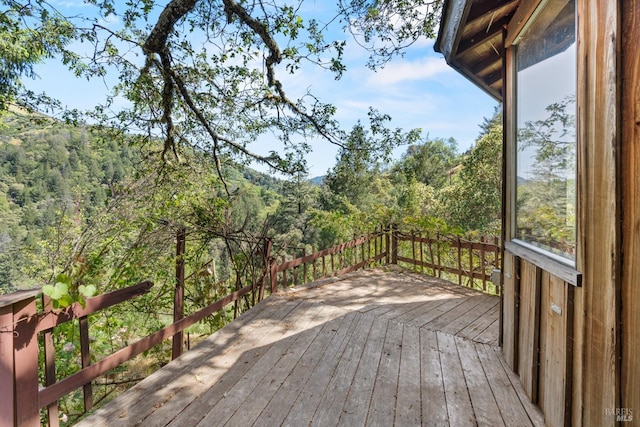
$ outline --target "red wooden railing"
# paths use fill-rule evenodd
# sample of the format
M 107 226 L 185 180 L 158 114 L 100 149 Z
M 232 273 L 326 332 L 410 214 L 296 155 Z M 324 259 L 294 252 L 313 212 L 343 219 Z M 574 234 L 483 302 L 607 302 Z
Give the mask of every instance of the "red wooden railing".
M 43 299 L 43 311 L 37 312 L 36 298 L 41 294 L 39 290 L 17 292 L 0 296 L 0 389 L 5 394 L 0 401 L 0 426 L 39 426 L 41 409 L 45 408 L 49 425 L 57 426 L 59 422 L 57 400 L 79 388 L 83 389 L 85 411 L 91 409 L 93 402 L 91 383 L 95 379 L 169 338 L 173 338 L 172 358 L 178 357 L 182 351 L 182 334 L 185 329 L 250 294 L 257 295 L 258 302 L 265 296 L 267 281 L 272 294 L 283 288 L 343 274 L 367 267 L 391 263 L 411 267 L 418 272 L 426 269 L 434 276 L 457 275 L 459 283 L 477 287 L 473 281 L 480 280 L 486 292 L 491 270 L 499 267 L 500 247 L 496 242 L 470 242 L 455 238 L 435 237 L 423 237 L 414 233 L 400 233 L 393 227 L 363 236 L 342 244 L 291 260 L 278 261 L 270 257 L 271 246 L 268 241 L 264 246 L 265 270 L 257 282 L 248 284 L 188 316 L 183 315 L 184 259 L 184 231 L 178 233 L 176 251 L 176 291 L 174 295 L 174 322 L 167 326 L 91 364 L 88 315 L 149 292 L 154 283 L 146 281 L 125 289 L 87 299 L 84 307 L 77 303 L 63 310 L 53 310 L 47 300 Z M 60 381 L 56 381 L 54 348 L 52 334 L 55 327 L 75 319 L 79 319 L 82 369 Z M 39 334 L 44 338 L 44 387 L 40 387 L 38 374 Z M 469 280 L 463 283 L 463 276 Z

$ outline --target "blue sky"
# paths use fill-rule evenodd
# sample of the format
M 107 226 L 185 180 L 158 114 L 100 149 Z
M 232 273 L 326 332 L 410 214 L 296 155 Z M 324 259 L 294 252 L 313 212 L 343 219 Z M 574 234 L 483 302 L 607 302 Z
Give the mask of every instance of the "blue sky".
M 464 151 L 473 144 L 480 131 L 478 126 L 485 117 L 491 117 L 497 103 L 491 98 L 447 65 L 441 55 L 433 51 L 433 40 L 420 40 L 408 49 L 404 57 L 396 57 L 382 69 L 375 72 L 366 67 L 368 53 L 344 36 L 348 41 L 345 53 L 347 71 L 340 81 L 336 81 L 333 74 L 317 67 L 304 67 L 295 75 L 289 76 L 282 72 L 281 78 L 291 98 L 309 89 L 324 102 L 330 102 L 337 106 L 337 117 L 347 131 L 360 119 L 363 123 L 367 123 L 367 114 L 370 105 L 393 118 L 390 127 L 406 129 L 420 128 L 431 138 L 456 138 L 460 152 Z M 107 91 L 108 83 L 98 79 L 89 82 L 74 77 L 57 61 L 49 61 L 35 68 L 40 77 L 37 81 L 25 81 L 27 87 L 37 92 L 44 90 L 70 108 L 89 108 L 102 99 Z M 323 175 L 335 162 L 337 147 L 323 141 L 312 142 L 314 150 L 308 157 L 309 176 Z M 77 4 L 67 2 L 57 5 L 71 12 L 78 12 Z M 266 153 L 273 148 L 261 141 L 253 150 Z M 406 149 L 402 147 L 395 151 L 399 157 Z M 312 2 L 310 7 L 322 7 L 316 2 Z M 118 22 L 111 22 L 110 26 L 117 26 Z

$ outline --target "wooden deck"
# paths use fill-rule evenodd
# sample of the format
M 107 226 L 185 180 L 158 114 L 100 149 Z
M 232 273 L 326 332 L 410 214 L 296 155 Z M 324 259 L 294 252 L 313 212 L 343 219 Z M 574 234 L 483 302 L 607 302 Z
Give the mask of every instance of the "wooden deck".
M 273 426 L 334 425 L 357 426 L 462 425 L 513 426 L 544 425 L 541 413 L 528 401 L 516 376 L 506 367 L 497 344 L 498 331 L 499 299 L 430 277 L 400 272 L 392 273 L 370 270 L 334 279 L 318 282 L 270 297 L 182 356 L 146 379 L 80 423 L 87 426 Z

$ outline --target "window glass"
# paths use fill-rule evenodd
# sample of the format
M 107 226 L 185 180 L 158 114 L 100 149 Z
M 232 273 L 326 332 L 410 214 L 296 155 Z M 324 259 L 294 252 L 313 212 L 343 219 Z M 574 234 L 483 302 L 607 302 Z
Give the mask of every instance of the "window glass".
M 517 82 L 517 108 L 516 219 L 515 237 L 541 249 L 558 255 L 568 260 L 575 260 L 576 226 L 575 212 L 576 198 L 576 107 L 575 103 L 576 73 L 575 0 L 550 0 L 543 3 L 542 8 L 519 39 L 516 50 Z

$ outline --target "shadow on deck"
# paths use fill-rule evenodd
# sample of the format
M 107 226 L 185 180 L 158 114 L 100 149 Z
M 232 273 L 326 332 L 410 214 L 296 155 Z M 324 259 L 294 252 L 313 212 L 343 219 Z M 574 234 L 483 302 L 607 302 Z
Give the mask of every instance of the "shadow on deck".
M 271 296 L 184 355 L 172 362 L 84 420 L 78 425 L 207 426 L 348 425 L 470 425 L 511 426 L 544 425 L 542 415 L 528 400 L 517 377 L 506 365 L 497 346 L 499 309 L 499 299 L 426 276 L 370 270 L 317 282 Z

